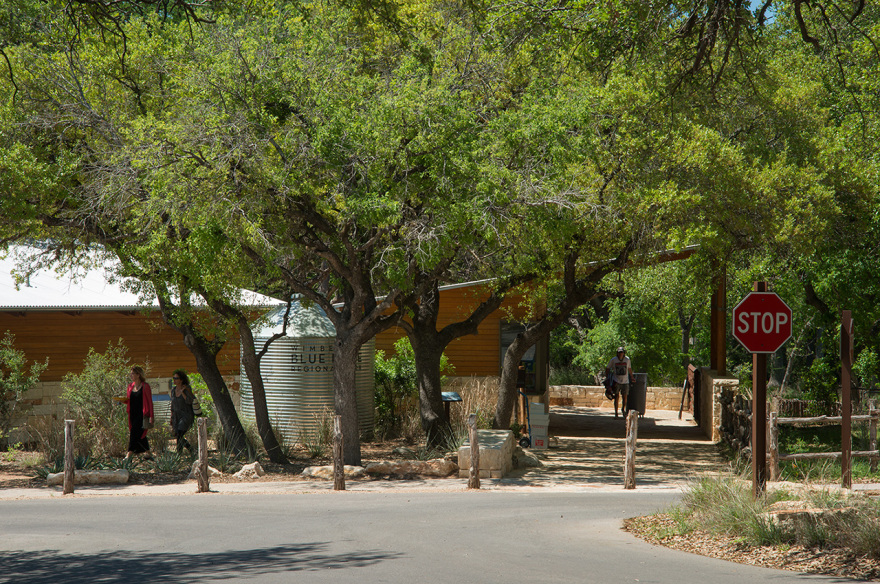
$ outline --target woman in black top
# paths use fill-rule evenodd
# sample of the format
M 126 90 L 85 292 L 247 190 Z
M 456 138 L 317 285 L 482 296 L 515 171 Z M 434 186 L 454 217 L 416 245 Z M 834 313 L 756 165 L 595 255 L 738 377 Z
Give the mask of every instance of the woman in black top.
M 129 428 L 130 432 L 127 458 L 131 458 L 134 454 L 145 453 L 146 458 L 150 458 L 149 452 L 150 448 L 146 433 L 152 426 L 154 419 L 154 412 L 150 385 L 146 382 L 143 369 L 137 365 L 130 370 L 131 383 L 128 385 L 126 398 Z
M 192 447 L 185 437 L 186 432 L 190 429 L 194 420 L 193 405 L 194 397 L 187 374 L 182 370 L 176 370 L 173 374 L 174 387 L 171 392 L 171 416 L 170 423 L 172 431 L 177 439 L 177 452 L 180 453 L 185 448 L 192 452 Z

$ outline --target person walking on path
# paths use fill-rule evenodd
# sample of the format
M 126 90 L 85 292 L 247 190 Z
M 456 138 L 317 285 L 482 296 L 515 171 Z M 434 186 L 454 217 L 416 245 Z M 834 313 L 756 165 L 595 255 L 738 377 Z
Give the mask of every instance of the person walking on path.
M 616 356 L 611 359 L 606 370 L 606 375 L 613 375 L 615 383 L 614 400 L 615 418 L 618 418 L 618 398 L 622 399 L 622 412 L 624 419 L 627 414 L 628 396 L 630 387 L 630 383 L 633 378 L 633 373 L 630 358 L 626 356 L 625 347 L 621 346 L 617 348 Z
M 194 420 L 194 412 L 193 407 L 194 397 L 187 374 L 183 369 L 175 370 L 172 378 L 175 387 L 171 390 L 171 411 L 170 424 L 177 441 L 177 452 L 181 453 L 184 447 L 192 453 L 194 449 L 185 437 L 185 435 L 192 425 Z
M 147 437 L 148 429 L 153 427 L 154 415 L 151 387 L 145 380 L 144 371 L 141 367 L 135 366 L 130 371 L 131 382 L 128 386 L 126 400 L 130 435 L 129 440 L 127 458 L 131 459 L 134 454 L 146 453 L 145 458 L 151 459 L 149 442 Z

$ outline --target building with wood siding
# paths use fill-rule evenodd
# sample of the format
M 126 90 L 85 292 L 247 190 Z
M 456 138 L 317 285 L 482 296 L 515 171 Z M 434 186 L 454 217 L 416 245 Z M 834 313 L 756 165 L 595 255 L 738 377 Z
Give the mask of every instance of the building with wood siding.
M 62 380 L 67 373 L 80 373 L 90 349 L 103 353 L 112 344 L 122 341 L 132 362 L 147 365 L 147 377 L 157 394 L 168 393 L 172 372 L 177 368 L 196 371 L 195 359 L 185 346 L 180 333 L 164 323 L 156 300 L 145 303 L 102 269 L 75 274 L 69 271 L 40 272 L 17 284 L 11 274 L 15 267 L 13 258 L 0 259 L 0 334 L 10 331 L 15 337 L 15 347 L 24 352 L 29 362 L 49 360 L 48 367 L 41 377 L 41 383 L 27 394 L 32 416 L 57 414 Z M 509 342 L 504 340 L 519 331 L 518 321 L 528 318 L 523 295 L 515 295 L 479 325 L 478 334 L 458 338 L 449 345 L 445 353 L 455 368 L 455 378 L 495 378 L 499 376 L 503 351 Z M 440 291 L 440 314 L 438 328 L 465 318 L 490 294 L 488 282 L 483 281 L 442 287 Z M 236 389 L 240 366 L 238 339 L 234 332 L 218 357 L 218 363 L 231 388 Z M 394 353 L 393 344 L 406 333 L 398 326 L 379 334 L 375 345 L 388 355 Z M 252 301 L 273 305 L 279 301 L 255 294 Z

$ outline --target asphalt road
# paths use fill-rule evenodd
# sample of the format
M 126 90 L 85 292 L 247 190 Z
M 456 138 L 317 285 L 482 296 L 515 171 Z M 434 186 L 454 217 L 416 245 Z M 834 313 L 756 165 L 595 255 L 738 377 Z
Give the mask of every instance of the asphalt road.
M 469 492 L 339 492 L 275 494 L 83 497 L 0 501 L 0 582 L 18 584 L 88 582 L 93 583 L 286 582 L 503 583 L 607 583 L 622 582 L 694 584 L 828 582 L 845 581 L 740 565 L 651 546 L 620 530 L 621 519 L 664 509 L 679 497 L 676 491 L 628 491 L 558 492 L 473 491 Z

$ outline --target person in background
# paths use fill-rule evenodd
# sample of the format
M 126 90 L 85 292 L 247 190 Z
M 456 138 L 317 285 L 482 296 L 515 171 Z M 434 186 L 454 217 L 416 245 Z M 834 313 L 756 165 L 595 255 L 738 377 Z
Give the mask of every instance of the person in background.
M 145 458 L 151 459 L 149 442 L 147 437 L 148 429 L 153 426 L 154 414 L 151 387 L 145 380 L 144 371 L 140 366 L 134 366 L 130 373 L 131 382 L 128 386 L 126 400 L 130 435 L 129 440 L 127 458 L 131 459 L 134 454 L 145 453 Z
M 193 405 L 194 397 L 187 374 L 184 370 L 178 368 L 173 374 L 174 387 L 171 392 L 171 416 L 170 423 L 172 431 L 177 439 L 177 452 L 181 453 L 184 447 L 193 453 L 193 448 L 184 435 L 192 426 L 194 419 Z
M 626 417 L 630 384 L 633 374 L 630 358 L 626 356 L 625 347 L 621 346 L 617 348 L 616 356 L 611 359 L 606 370 L 606 375 L 613 375 L 615 383 L 614 401 L 615 417 L 618 418 L 618 396 L 622 401 L 622 413 L 624 418 Z

